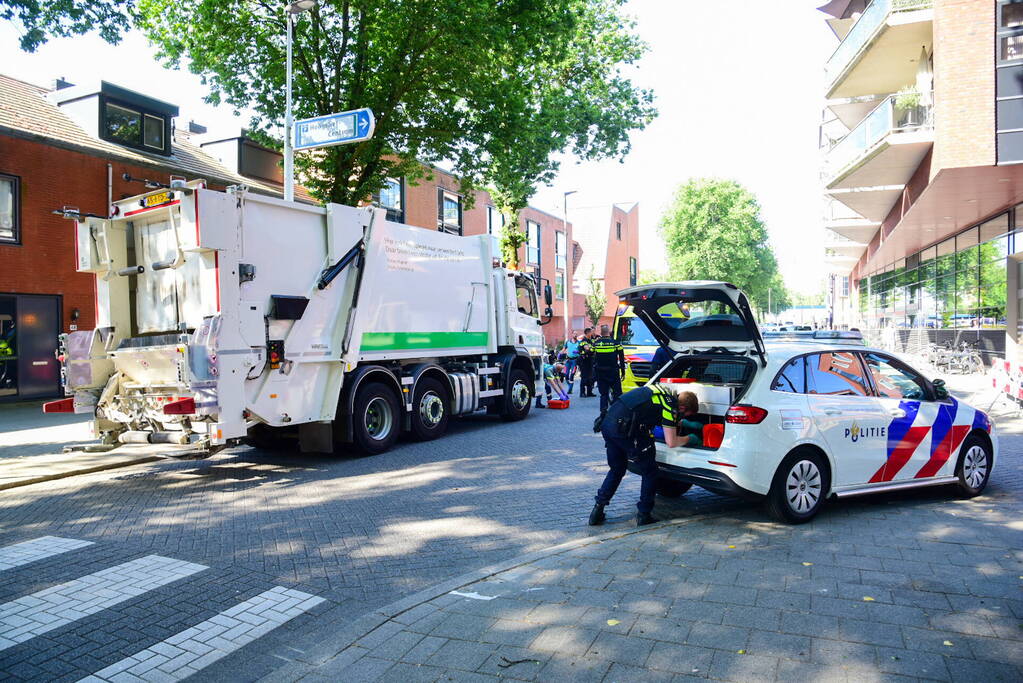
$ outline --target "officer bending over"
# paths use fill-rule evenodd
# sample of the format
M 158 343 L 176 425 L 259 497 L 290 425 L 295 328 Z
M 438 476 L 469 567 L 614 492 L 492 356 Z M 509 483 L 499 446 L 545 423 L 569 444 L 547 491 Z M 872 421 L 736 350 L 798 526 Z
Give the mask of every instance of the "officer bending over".
M 666 443 L 669 447 L 700 445 L 698 434 L 683 434 L 702 428 L 699 423 L 684 419 L 698 413 L 698 398 L 691 392 L 683 392 L 676 396 L 670 389 L 657 385 L 636 388 L 623 395 L 611 405 L 600 426 L 605 442 L 609 471 L 595 497 L 596 503 L 589 517 L 589 525 L 601 525 L 605 520 L 604 507 L 611 501 L 631 461 L 634 471 L 642 476 L 640 497 L 637 506 L 637 525 L 646 525 L 658 521 L 651 514 L 655 499 L 657 471 L 654 440 L 651 430 L 656 426 L 662 426 Z

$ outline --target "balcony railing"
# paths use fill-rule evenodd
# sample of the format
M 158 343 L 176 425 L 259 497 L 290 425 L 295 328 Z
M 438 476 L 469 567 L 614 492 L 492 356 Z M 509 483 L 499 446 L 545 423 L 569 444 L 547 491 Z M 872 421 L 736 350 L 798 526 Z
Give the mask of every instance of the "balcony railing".
M 892 12 L 910 11 L 929 8 L 932 6 L 932 0 L 874 0 L 866 8 L 829 59 L 826 65 L 827 82 L 833 83 L 846 68 L 852 60 L 873 37 Z
M 834 145 L 827 155 L 825 176 L 833 178 L 889 134 L 930 128 L 932 124 L 932 106 L 922 105 L 903 109 L 895 105 L 896 96 L 890 96 L 884 100 L 851 131 Z

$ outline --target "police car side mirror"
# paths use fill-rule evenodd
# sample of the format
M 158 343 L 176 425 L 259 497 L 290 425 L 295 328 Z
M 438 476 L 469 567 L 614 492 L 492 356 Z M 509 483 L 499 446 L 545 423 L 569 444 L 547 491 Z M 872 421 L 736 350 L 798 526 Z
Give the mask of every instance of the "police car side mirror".
M 943 379 L 934 379 L 932 384 L 936 398 L 940 400 L 947 399 L 950 395 Z

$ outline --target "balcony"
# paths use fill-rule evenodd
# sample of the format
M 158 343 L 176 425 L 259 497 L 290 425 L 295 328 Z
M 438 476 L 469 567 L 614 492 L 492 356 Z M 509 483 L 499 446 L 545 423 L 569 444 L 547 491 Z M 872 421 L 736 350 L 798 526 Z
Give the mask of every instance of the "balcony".
M 824 226 L 828 231 L 827 235 L 836 235 L 856 244 L 867 244 L 881 225 L 881 221 L 873 221 L 865 218 L 840 202 L 829 199 L 824 212 Z
M 916 71 L 916 63 L 923 45 L 930 54 L 932 45 L 932 0 L 874 0 L 864 11 L 826 63 L 827 98 L 849 98 L 878 93 L 894 92 L 903 84 L 912 80 Z
M 896 106 L 896 96 L 889 96 L 844 137 L 832 146 L 826 157 L 823 175 L 828 194 L 869 221 L 876 222 L 883 220 L 906 184 L 910 179 L 933 144 L 932 109 L 929 104 L 903 108 Z

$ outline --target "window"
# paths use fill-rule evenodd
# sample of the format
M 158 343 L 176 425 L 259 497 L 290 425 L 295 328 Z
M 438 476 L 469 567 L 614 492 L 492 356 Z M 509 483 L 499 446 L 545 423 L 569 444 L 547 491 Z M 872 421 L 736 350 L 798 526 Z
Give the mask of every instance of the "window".
M 495 207 L 491 206 L 487 206 L 487 230 L 489 235 L 499 235 L 501 230 L 505 225 L 505 216 Z
M 618 240 L 622 240 L 622 227 L 621 222 L 616 222 L 616 236 Z
M 556 299 L 562 300 L 565 299 L 565 274 L 561 271 L 557 271 L 555 277 L 555 293 Z
M 527 235 L 527 263 L 536 264 L 540 264 L 540 253 L 541 245 L 540 224 L 533 221 L 526 221 Z
M 848 298 L 850 295 L 850 281 L 848 276 L 842 276 L 840 279 L 840 296 Z
M 813 354 L 806 357 L 806 383 L 807 393 L 813 394 L 847 396 L 868 396 L 868 385 L 861 363 L 854 352 L 828 352 L 819 354 Z
M 925 381 L 917 374 L 893 359 L 874 353 L 869 353 L 864 355 L 864 360 L 871 375 L 876 390 L 879 396 L 883 398 L 923 400 L 929 397 Z
M 403 199 L 404 182 L 402 178 L 389 178 L 385 180 L 385 185 L 380 189 L 379 194 L 374 197 L 374 205 L 387 209 L 387 220 L 399 223 L 404 223 Z
M 100 129 L 101 137 L 111 142 L 168 155 L 167 132 L 167 117 L 156 113 L 145 112 L 135 108 L 123 105 L 104 99 L 101 108 L 101 124 Z
M 630 286 L 635 286 L 637 283 L 637 259 L 633 257 L 629 257 L 629 278 Z
M 15 176 L 0 174 L 0 243 L 12 243 L 16 244 L 20 242 L 19 207 L 19 179 Z
M 519 312 L 536 318 L 538 309 L 537 304 L 536 294 L 533 287 L 527 279 L 523 278 L 516 278 L 516 289 L 517 307 Z
M 1002 4 L 1000 8 L 1001 12 L 1000 26 L 1003 28 L 1008 28 L 1023 27 L 1023 3 L 1013 2 Z
M 164 148 L 164 122 L 162 118 L 146 114 L 144 117 L 144 130 L 143 143 L 147 147 L 162 151 Z
M 792 393 L 806 393 L 805 358 L 801 356 L 790 361 L 784 366 L 775 379 L 772 385 L 772 390 Z
M 658 342 L 641 319 L 635 317 L 619 316 L 617 322 L 617 327 L 615 338 L 621 343 L 626 345 L 647 346 L 658 346 Z
M 566 240 L 565 233 L 561 231 L 555 231 L 555 267 L 559 269 L 566 269 Z
M 452 234 L 462 235 L 462 200 L 460 196 L 452 192 L 439 188 L 438 191 L 438 230 Z

